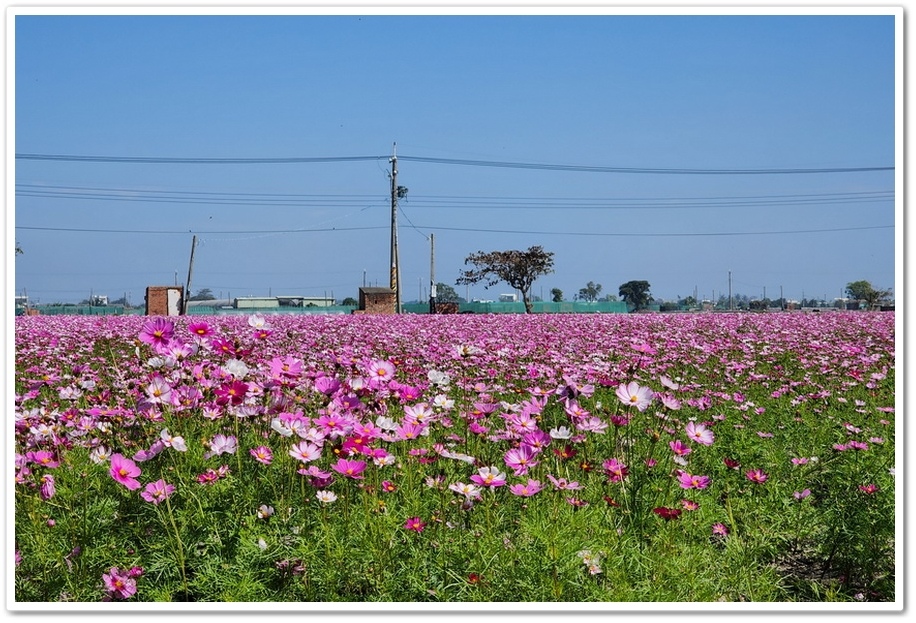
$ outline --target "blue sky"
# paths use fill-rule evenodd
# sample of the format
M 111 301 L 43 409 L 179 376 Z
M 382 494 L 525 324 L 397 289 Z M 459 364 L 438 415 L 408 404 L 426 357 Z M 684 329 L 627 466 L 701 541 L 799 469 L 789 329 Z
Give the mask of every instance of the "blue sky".
M 112 157 L 102 162 L 16 158 L 14 236 L 25 252 L 15 260 L 15 290 L 43 303 L 79 301 L 94 293 L 142 304 L 145 287 L 186 281 L 192 238 L 198 236 L 191 291 L 208 288 L 219 296 L 293 295 L 355 297 L 362 283 L 387 286 L 391 219 L 389 156 L 397 143 L 398 184 L 408 188 L 398 214 L 402 301 L 428 296 L 431 234 L 435 234 L 436 280 L 454 285 L 467 254 L 541 245 L 555 254 L 555 272 L 538 280 L 532 292 L 547 299 L 559 287 L 568 300 L 591 280 L 613 295 L 626 280 L 645 279 L 658 299 L 727 294 L 729 270 L 734 294 L 835 299 L 850 281 L 865 279 L 882 288 L 895 287 L 895 171 L 806 172 L 812 169 L 888 168 L 896 165 L 894 15 L 541 15 L 357 15 L 203 16 L 16 15 L 15 20 L 15 142 L 8 154 Z M 507 286 L 455 288 L 471 298 L 496 298 Z M 245 163 L 187 163 L 178 159 L 231 159 Z M 335 159 L 321 162 L 276 163 L 281 158 Z M 130 158 L 163 159 L 147 163 L 124 162 Z

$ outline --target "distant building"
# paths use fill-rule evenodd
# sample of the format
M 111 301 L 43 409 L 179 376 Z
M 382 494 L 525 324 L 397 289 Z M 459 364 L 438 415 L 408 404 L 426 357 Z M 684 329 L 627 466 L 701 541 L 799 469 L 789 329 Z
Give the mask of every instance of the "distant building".
M 396 314 L 396 294 L 395 290 L 389 288 L 375 287 L 361 287 L 359 290 L 359 304 L 358 309 L 352 312 L 358 314 Z
M 280 305 L 279 301 L 277 297 L 238 297 L 233 300 L 233 307 L 237 309 L 257 309 L 278 308 Z
M 177 316 L 182 314 L 183 296 L 184 290 L 183 286 L 148 286 L 146 290 L 145 300 L 146 306 L 145 315 Z
M 518 302 L 518 295 L 514 293 L 509 294 L 499 294 L 499 302 Z

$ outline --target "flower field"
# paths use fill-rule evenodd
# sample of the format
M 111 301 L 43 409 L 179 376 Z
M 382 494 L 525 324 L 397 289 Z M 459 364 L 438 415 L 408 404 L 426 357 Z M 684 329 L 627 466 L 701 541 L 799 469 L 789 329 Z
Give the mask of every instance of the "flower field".
M 895 601 L 895 329 L 893 313 L 834 312 L 818 314 L 263 316 L 161 317 L 17 317 L 15 328 L 15 602 L 422 602 L 770 602 Z

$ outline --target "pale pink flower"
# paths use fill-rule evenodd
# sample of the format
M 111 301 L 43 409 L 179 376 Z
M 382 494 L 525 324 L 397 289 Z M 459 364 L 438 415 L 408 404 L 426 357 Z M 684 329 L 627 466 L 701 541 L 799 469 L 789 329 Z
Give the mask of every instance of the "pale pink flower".
M 697 443 L 708 446 L 713 444 L 714 440 L 714 435 L 712 431 L 708 429 L 702 424 L 697 424 L 691 421 L 685 426 L 685 432 L 689 439 Z
M 655 395 L 650 388 L 640 386 L 635 380 L 625 385 L 620 383 L 615 393 L 622 403 L 628 406 L 634 406 L 640 411 L 644 411 L 651 403 Z

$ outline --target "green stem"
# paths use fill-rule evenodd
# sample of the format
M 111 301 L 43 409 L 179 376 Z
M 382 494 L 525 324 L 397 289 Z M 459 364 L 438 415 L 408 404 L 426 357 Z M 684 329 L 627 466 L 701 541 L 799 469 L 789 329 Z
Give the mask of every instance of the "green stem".
M 170 522 L 175 533 L 176 542 L 177 546 L 176 551 L 177 556 L 182 575 L 184 595 L 186 600 L 188 599 L 188 586 L 185 563 L 184 556 L 184 549 L 179 532 L 170 503 L 169 498 L 166 498 L 165 500 Z

